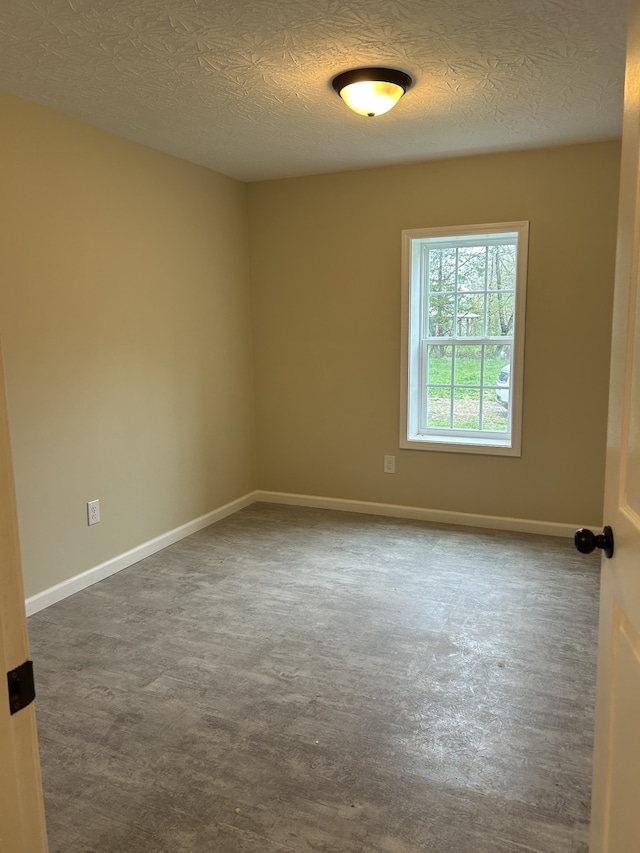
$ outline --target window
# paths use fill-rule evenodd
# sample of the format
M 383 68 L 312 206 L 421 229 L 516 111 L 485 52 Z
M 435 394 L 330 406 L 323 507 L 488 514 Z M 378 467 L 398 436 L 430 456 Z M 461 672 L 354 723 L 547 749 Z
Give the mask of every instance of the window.
M 528 222 L 403 231 L 403 392 L 400 447 L 509 455 L 520 455 L 524 326 Z

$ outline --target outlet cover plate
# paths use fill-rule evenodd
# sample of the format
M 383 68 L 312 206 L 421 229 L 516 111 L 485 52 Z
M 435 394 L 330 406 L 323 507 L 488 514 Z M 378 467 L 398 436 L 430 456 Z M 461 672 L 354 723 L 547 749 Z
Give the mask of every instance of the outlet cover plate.
M 97 499 L 92 501 L 87 502 L 87 517 L 89 526 L 100 522 L 100 511 L 99 500 Z

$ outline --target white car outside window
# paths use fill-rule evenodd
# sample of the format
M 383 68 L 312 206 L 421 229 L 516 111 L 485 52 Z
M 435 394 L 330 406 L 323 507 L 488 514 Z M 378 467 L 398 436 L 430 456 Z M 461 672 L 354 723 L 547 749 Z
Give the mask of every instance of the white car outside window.
M 506 364 L 501 370 L 497 380 L 496 401 L 506 409 L 509 409 L 510 389 L 510 364 Z

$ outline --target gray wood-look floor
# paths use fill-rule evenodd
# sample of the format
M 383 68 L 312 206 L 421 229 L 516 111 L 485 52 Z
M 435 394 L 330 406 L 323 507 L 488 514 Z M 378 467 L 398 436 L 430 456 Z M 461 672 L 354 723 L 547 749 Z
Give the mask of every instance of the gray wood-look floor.
M 315 852 L 354 853 L 583 853 L 587 852 L 594 701 L 599 559 L 579 556 L 566 540 L 457 528 L 321 510 L 255 505 L 28 619 L 38 689 L 37 712 L 51 853 Z

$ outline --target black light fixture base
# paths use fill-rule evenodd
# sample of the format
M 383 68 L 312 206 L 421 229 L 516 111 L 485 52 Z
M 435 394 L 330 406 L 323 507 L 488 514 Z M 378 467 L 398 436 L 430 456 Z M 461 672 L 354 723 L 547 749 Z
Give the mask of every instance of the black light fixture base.
M 339 94 L 344 87 L 353 83 L 367 81 L 380 81 L 392 83 L 398 85 L 406 92 L 413 85 L 413 80 L 410 75 L 395 69 L 376 67 L 366 67 L 364 68 L 354 69 L 343 72 L 335 76 L 331 82 L 333 88 Z

